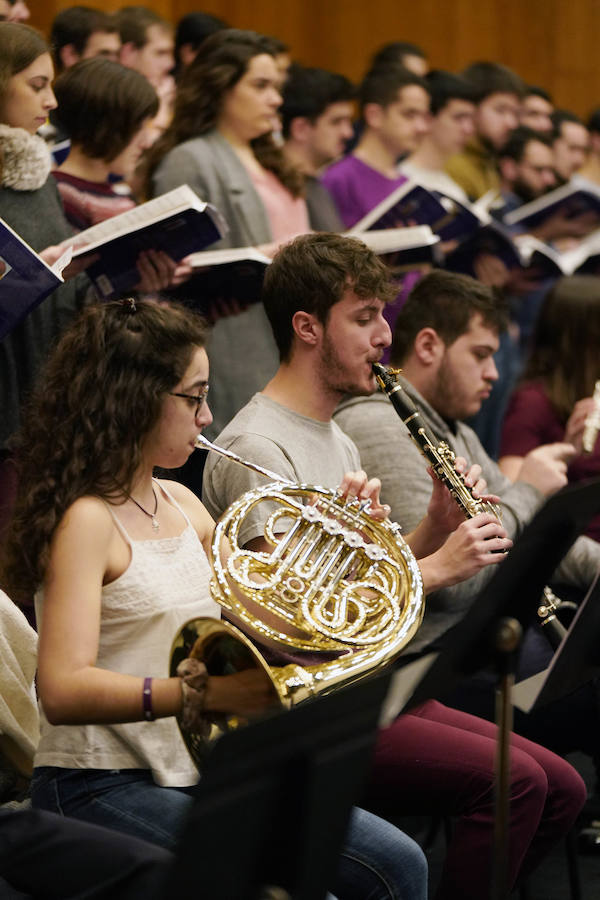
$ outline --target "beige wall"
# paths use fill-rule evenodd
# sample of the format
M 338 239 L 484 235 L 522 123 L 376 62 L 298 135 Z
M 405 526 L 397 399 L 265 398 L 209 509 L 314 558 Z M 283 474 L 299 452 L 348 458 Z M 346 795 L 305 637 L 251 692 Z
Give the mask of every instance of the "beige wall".
M 319 65 L 343 72 L 353 79 L 359 78 L 371 53 L 383 43 L 393 40 L 409 40 L 424 46 L 434 66 L 455 70 L 477 59 L 488 59 L 505 63 L 513 68 L 529 82 L 539 84 L 550 90 L 558 106 L 567 106 L 583 116 L 600 103 L 600 66 L 597 61 L 600 35 L 600 0 L 403 0 L 218 0 L 203 0 L 198 4 L 185 0 L 154 0 L 147 4 L 172 21 L 197 8 L 224 18 L 232 25 L 273 34 L 289 43 L 294 57 L 307 64 Z M 55 13 L 71 3 L 60 0 L 31 0 L 32 22 L 46 32 Z M 87 0 L 107 9 L 115 9 L 124 4 L 111 0 Z

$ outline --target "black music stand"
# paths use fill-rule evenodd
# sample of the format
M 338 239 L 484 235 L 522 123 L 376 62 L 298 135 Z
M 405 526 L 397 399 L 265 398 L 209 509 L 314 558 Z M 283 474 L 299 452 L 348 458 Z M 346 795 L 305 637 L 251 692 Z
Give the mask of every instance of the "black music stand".
M 549 499 L 527 526 L 463 620 L 449 634 L 440 653 L 433 657 L 415 688 L 402 685 L 402 670 L 398 674 L 398 693 L 405 696 L 394 708 L 397 713 L 401 702 L 405 709 L 432 698 L 443 700 L 461 681 L 494 661 L 500 687 L 497 711 L 498 738 L 496 800 L 496 818 L 492 900 L 507 899 L 509 740 L 512 717 L 511 693 L 520 635 L 536 618 L 542 592 L 558 564 L 593 516 L 600 511 L 600 479 L 565 487 Z
M 536 611 L 542 596 L 543 587 L 548 583 L 556 567 L 595 514 L 600 513 L 600 478 L 565 487 L 546 501 L 515 542 L 513 547 L 462 621 L 453 629 L 439 654 L 408 700 L 407 706 L 412 706 L 432 697 L 442 699 L 452 692 L 460 680 L 468 677 L 484 667 L 497 656 L 496 635 L 498 624 L 504 617 L 514 618 L 524 630 L 537 619 Z
M 572 692 L 600 675 L 600 576 L 599 572 L 579 607 L 569 629 L 567 636 L 553 656 L 549 666 L 544 670 L 518 683 L 514 690 L 514 704 L 526 713 L 552 702 Z
M 236 731 L 222 737 L 210 752 L 197 789 L 197 795 L 177 852 L 177 862 L 169 882 L 168 898 L 190 896 L 190 891 L 213 900 L 258 900 L 271 885 L 281 888 L 294 900 L 320 900 L 333 883 L 352 805 L 360 793 L 374 743 L 380 708 L 389 687 L 390 668 L 382 673 Z

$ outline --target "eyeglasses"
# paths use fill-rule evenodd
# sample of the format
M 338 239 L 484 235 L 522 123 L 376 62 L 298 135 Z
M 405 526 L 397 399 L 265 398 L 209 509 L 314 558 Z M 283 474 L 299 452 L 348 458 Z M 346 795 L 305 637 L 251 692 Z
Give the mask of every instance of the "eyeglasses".
M 206 400 L 209 390 L 209 386 L 207 383 L 198 395 L 194 395 L 178 392 L 168 392 L 172 396 L 184 398 L 196 404 L 194 415 L 195 419 L 197 417 L 203 404 Z

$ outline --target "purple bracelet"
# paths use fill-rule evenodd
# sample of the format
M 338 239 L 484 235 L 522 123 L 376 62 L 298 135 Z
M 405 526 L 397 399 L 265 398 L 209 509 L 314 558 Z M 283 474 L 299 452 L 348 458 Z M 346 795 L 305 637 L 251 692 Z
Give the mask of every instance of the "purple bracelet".
M 154 721 L 155 717 L 153 712 L 152 699 L 152 677 L 145 677 L 143 684 L 143 693 L 142 697 L 143 701 L 143 711 L 145 720 L 150 721 Z

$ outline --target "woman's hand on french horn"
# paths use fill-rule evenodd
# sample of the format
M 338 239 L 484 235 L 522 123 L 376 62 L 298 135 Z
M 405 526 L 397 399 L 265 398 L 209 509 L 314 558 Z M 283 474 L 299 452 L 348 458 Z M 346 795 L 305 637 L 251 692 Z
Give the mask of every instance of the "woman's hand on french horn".
M 223 676 L 209 676 L 203 663 L 196 659 L 189 658 L 182 661 L 177 668 L 177 674 L 182 680 L 182 710 L 179 717 L 183 728 L 190 731 L 201 732 L 205 730 L 207 721 L 211 719 L 213 714 L 239 715 L 248 718 L 260 715 L 278 702 L 273 685 L 264 670 L 258 667 Z

